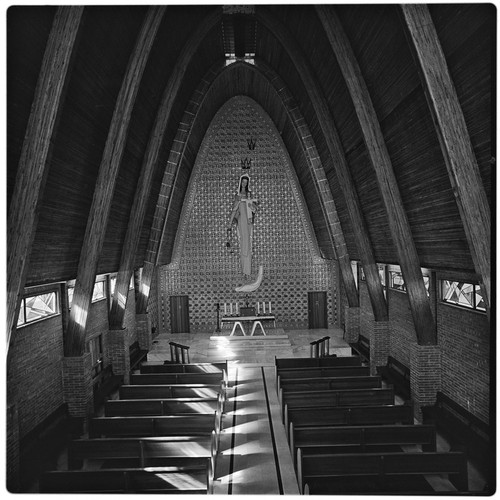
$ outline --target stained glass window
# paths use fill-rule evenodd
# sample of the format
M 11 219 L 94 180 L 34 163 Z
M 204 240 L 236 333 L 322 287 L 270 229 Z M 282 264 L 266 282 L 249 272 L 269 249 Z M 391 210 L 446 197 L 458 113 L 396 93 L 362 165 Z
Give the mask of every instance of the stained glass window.
M 59 313 L 58 307 L 57 292 L 50 292 L 44 294 L 36 295 L 23 298 L 21 302 L 17 325 L 19 326 L 52 316 L 53 316 Z
M 484 310 L 486 309 L 481 290 L 479 286 L 470 283 L 447 280 L 442 280 L 442 300 L 445 302 L 472 309 Z

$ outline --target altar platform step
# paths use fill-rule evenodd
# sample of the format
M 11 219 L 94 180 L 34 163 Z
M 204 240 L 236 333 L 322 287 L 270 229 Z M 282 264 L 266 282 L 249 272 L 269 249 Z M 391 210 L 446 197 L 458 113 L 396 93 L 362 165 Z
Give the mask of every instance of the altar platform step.
M 222 361 L 234 361 L 242 363 L 274 363 L 275 356 L 282 357 L 293 357 L 293 351 L 291 342 L 288 335 L 273 335 L 265 336 L 261 335 L 259 336 L 211 336 L 207 353 L 207 357 L 211 362 Z

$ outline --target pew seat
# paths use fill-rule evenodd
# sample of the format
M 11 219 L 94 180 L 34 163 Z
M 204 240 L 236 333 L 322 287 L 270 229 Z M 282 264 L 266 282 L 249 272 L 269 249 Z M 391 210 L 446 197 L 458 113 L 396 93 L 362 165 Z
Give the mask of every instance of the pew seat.
M 89 420 L 89 438 L 104 437 L 133 437 L 156 436 L 195 435 L 210 435 L 213 430 L 218 434 L 220 429 L 221 421 L 221 415 L 214 411 L 214 414 L 174 415 L 166 416 L 155 416 L 95 417 Z
M 132 374 L 130 378 L 130 385 L 169 385 L 192 384 L 199 384 L 214 385 L 218 384 L 222 381 L 226 382 L 227 377 L 224 377 L 223 372 L 218 372 L 216 373 L 164 373 Z
M 278 395 L 280 390 L 284 392 L 296 391 L 323 390 L 344 390 L 366 388 L 381 388 L 382 384 L 381 377 L 377 376 L 369 376 L 335 377 L 313 377 L 311 378 L 281 379 L 278 374 Z
M 104 408 L 104 416 L 161 416 L 185 414 L 212 414 L 216 411 L 223 413 L 223 405 L 221 395 L 217 397 L 211 398 L 182 398 L 160 399 L 126 399 L 110 400 L 105 403 Z
M 160 493 L 183 494 L 203 494 L 212 493 L 213 487 L 211 479 L 212 475 L 210 460 L 206 459 L 204 465 L 188 467 L 159 467 L 116 469 L 65 471 L 52 471 L 43 473 L 40 480 L 40 493 Z
M 277 370 L 281 369 L 305 367 L 322 367 L 355 366 L 361 366 L 361 359 L 357 356 L 337 356 L 339 357 L 316 358 L 275 358 L 275 369 Z
M 171 363 L 149 362 L 145 362 L 141 364 L 140 373 L 146 374 L 147 373 L 211 373 L 228 372 L 227 362 L 222 362 L 208 363 L 204 362 L 198 363 Z
M 369 425 L 400 424 L 413 425 L 414 421 L 413 413 L 413 409 L 411 405 L 382 405 L 378 406 L 331 407 L 290 408 L 285 407 L 285 429 L 289 440 L 291 423 L 296 428 L 306 426 L 348 426 Z
M 88 460 L 112 462 L 115 469 L 120 464 L 120 468 L 141 468 L 155 466 L 198 466 L 204 464 L 204 460 L 208 458 L 212 461 L 212 471 L 214 467 L 214 461 L 217 450 L 217 440 L 214 430 L 210 435 L 198 436 L 187 435 L 183 436 L 127 438 L 110 438 L 78 439 L 71 442 L 68 449 L 68 466 L 69 470 L 81 469 Z
M 166 385 L 162 384 L 156 385 L 122 385 L 119 390 L 119 399 L 157 399 L 203 397 L 217 398 L 219 394 L 225 395 L 223 384 L 174 384 Z
M 402 446 L 419 446 L 422 451 L 436 452 L 436 431 L 433 425 L 374 425 L 352 426 L 301 426 L 297 427 L 291 421 L 289 432 L 289 441 L 290 449 L 295 460 L 298 447 L 302 449 L 303 453 L 314 454 L 355 453 L 374 452 L 382 449 L 386 450 L 402 451 Z
M 284 416 L 285 404 L 288 408 L 303 407 L 328 407 L 351 406 L 390 405 L 394 405 L 394 393 L 393 388 L 364 388 L 359 389 L 333 390 L 285 391 L 280 391 L 279 398 L 282 411 Z
M 442 453 L 438 452 L 396 453 L 326 454 L 313 454 L 303 453 L 302 449 L 298 447 L 297 456 L 297 473 L 300 491 L 304 492 L 306 484 L 309 494 L 370 493 L 393 493 L 401 490 L 405 493 L 427 493 L 432 490 L 429 484 L 422 481 L 426 475 L 447 475 L 450 482 L 450 491 L 456 489 L 463 492 L 468 491 L 467 463 L 465 454 L 460 452 L 452 452 Z

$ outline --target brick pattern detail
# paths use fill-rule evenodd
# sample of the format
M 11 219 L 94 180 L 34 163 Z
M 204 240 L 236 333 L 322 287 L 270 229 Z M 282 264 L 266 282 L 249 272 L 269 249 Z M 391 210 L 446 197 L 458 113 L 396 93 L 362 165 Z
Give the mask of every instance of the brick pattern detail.
M 345 323 L 345 340 L 350 343 L 357 342 L 359 338 L 360 330 L 360 307 L 350 307 L 346 306 L 344 311 Z
M 7 488 L 9 492 L 14 493 L 19 492 L 20 484 L 20 444 L 18 410 L 16 405 L 10 405 L 6 407 L 7 415 L 7 429 L 6 439 L 7 443 L 6 460 Z
M 436 394 L 441 388 L 441 347 L 433 345 L 420 345 L 415 342 L 410 345 L 410 375 L 411 393 L 414 406 L 414 415 L 417 420 L 422 421 L 421 407 L 431 405 L 435 402 Z
M 234 291 L 236 287 L 255 278 L 259 265 L 264 265 L 264 277 L 261 287 L 249 296 L 249 303 L 254 306 L 257 301 L 270 301 L 279 326 L 290 328 L 303 328 L 308 326 L 307 291 L 327 291 L 329 325 L 333 325 L 337 319 L 336 301 L 333 292 L 336 283 L 335 268 L 332 262 L 320 258 L 309 214 L 291 162 L 277 130 L 267 114 L 253 100 L 239 95 L 227 102 L 214 118 L 200 150 L 183 206 L 171 265 L 161 267 L 160 276 L 161 298 L 161 331 L 170 332 L 170 310 L 169 296 L 174 295 L 189 295 L 191 332 L 216 330 L 216 303 L 238 303 L 240 307 L 245 305 L 245 296 Z M 244 172 L 241 168 L 241 158 L 252 158 L 250 189 L 259 201 L 259 211 L 256 216 L 253 245 L 252 277 L 247 281 L 241 274 L 236 230 L 233 226 L 230 250 L 226 246 L 226 229 L 240 175 Z M 251 137 L 256 139 L 256 148 L 250 152 L 246 141 Z
M 374 321 L 374 320 L 369 323 L 370 331 L 370 373 L 375 376 L 376 372 L 376 367 L 386 365 L 390 346 L 389 321 Z
M 64 399 L 68 406 L 69 415 L 72 417 L 79 417 L 88 418 L 92 412 L 93 398 L 92 378 L 91 369 L 91 357 L 89 353 L 85 353 L 83 356 L 73 357 L 63 357 L 63 383 Z
M 129 333 L 127 328 L 120 330 L 109 330 L 107 337 L 107 355 L 111 362 L 113 367 L 113 373 L 116 375 L 123 375 L 125 384 L 129 384 L 130 380 L 129 334 Z
M 149 350 L 152 344 L 151 324 L 150 315 L 148 314 L 137 314 L 135 319 L 136 321 L 136 329 L 137 337 L 139 344 L 140 348 L 144 350 Z

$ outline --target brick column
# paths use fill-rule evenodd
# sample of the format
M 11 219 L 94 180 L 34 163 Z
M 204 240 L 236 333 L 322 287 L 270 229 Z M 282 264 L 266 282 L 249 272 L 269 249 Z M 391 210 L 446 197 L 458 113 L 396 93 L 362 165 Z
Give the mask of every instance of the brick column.
M 115 330 L 110 330 L 108 333 L 107 340 L 108 358 L 112 362 L 113 373 L 116 375 L 123 375 L 123 380 L 124 384 L 129 384 L 130 380 L 130 359 L 129 355 L 128 330 L 126 327 L 125 329 Z
M 353 343 L 358 341 L 360 330 L 360 307 L 351 307 L 345 306 L 345 341 L 349 343 Z
M 369 329 L 370 349 L 370 373 L 373 375 L 377 374 L 376 367 L 386 365 L 390 347 L 390 326 L 389 321 L 381 321 L 369 320 L 367 323 Z
M 437 391 L 439 391 L 441 386 L 441 348 L 437 345 L 420 345 L 413 342 L 410 349 L 410 374 L 411 396 L 414 403 L 414 414 L 416 419 L 422 422 L 421 407 L 434 404 Z
M 83 432 L 86 426 L 89 417 L 93 412 L 93 398 L 92 375 L 91 357 L 90 353 L 84 353 L 83 356 L 68 357 L 64 357 L 62 362 L 63 368 L 63 384 L 64 400 L 67 404 L 70 417 L 82 422 L 82 426 L 81 431 Z
M 6 459 L 6 472 L 7 476 L 6 478 L 7 488 L 10 493 L 18 493 L 20 490 L 20 447 L 19 424 L 17 405 L 13 404 L 7 406 L 6 410 L 7 414 L 7 433 L 6 438 L 7 442 Z
M 136 330 L 138 342 L 141 349 L 149 351 L 151 347 L 152 343 L 151 320 L 149 314 L 136 314 Z

